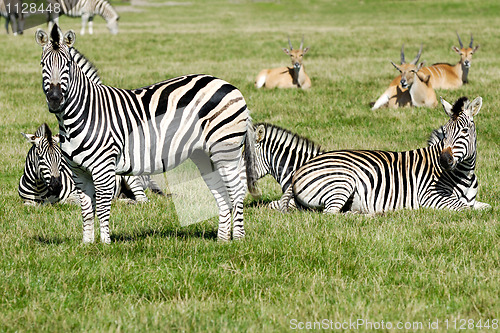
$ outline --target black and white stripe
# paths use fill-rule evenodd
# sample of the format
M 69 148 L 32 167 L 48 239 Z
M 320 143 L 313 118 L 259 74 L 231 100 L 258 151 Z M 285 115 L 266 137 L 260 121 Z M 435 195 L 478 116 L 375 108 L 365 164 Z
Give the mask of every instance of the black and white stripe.
M 42 62 L 43 88 L 50 112 L 55 114 L 59 122 L 62 149 L 76 177 L 76 187 L 82 190 L 81 201 L 84 226 L 84 242 L 94 242 L 93 217 L 93 205 L 100 221 L 101 242 L 110 243 L 109 220 L 114 174 L 131 174 L 135 175 L 161 173 L 178 165 L 188 158 L 194 161 L 215 198 L 219 208 L 219 220 L 218 239 L 227 241 L 231 236 L 231 220 L 233 224 L 233 239 L 242 238 L 245 234 L 243 222 L 243 202 L 248 178 L 249 189 L 255 193 L 255 175 L 253 163 L 255 157 L 253 129 L 245 100 L 238 89 L 224 81 L 208 75 L 187 75 L 134 90 L 121 89 L 94 83 L 82 72 L 69 53 L 69 49 L 74 43 L 75 35 L 71 30 L 65 34 L 55 24 L 50 36 L 38 29 L 35 40 L 43 47 Z M 244 157 L 241 151 L 245 144 Z
M 58 24 L 58 19 L 60 14 L 64 14 L 71 17 L 82 17 L 82 27 L 80 32 L 83 36 L 85 33 L 85 27 L 88 21 L 88 26 L 89 34 L 93 34 L 93 19 L 95 15 L 100 15 L 107 23 L 107 27 L 111 34 L 118 34 L 118 24 L 119 16 L 117 12 L 107 0 L 46 0 L 53 6 L 56 4 L 60 5 L 61 11 L 58 13 L 54 12 L 48 13 L 48 21 L 49 25 L 48 28 L 50 32 L 53 24 Z
M 480 110 L 483 100 L 479 97 L 470 103 L 465 97 L 460 99 L 452 106 L 442 99 L 443 106 L 450 119 L 443 127 L 444 139 L 425 148 L 404 152 L 371 151 L 363 150 L 348 150 L 327 152 L 307 162 L 293 176 L 292 185 L 285 194 L 281 205 L 283 210 L 287 209 L 288 203 L 293 197 L 298 205 L 314 208 L 323 208 L 326 213 L 335 213 L 348 211 L 372 214 L 403 208 L 416 209 L 420 207 L 441 208 L 459 210 L 469 207 L 477 209 L 489 208 L 489 205 L 475 200 L 478 188 L 477 178 L 474 172 L 476 163 L 476 132 L 473 118 Z
M 283 193 L 287 190 L 291 183 L 294 172 L 307 161 L 323 152 L 320 146 L 307 139 L 280 127 L 265 123 L 255 125 L 256 153 L 256 164 L 257 176 L 259 179 L 269 174 L 279 183 Z M 272 201 L 269 206 L 272 209 L 279 209 L 279 201 Z M 291 201 L 291 206 L 295 203 Z
M 70 168 L 63 157 L 59 144 L 59 135 L 53 135 L 48 125 L 44 123 L 37 130 L 34 134 L 22 134 L 32 145 L 27 155 L 23 174 L 20 179 L 18 191 L 19 195 L 26 205 L 64 203 L 79 203 L 79 195 L 72 178 L 72 173 Z M 114 193 L 114 197 L 140 202 L 146 202 L 148 199 L 144 191 L 149 187 L 154 192 L 162 194 L 157 184 L 148 176 L 116 176 L 115 180 L 116 184 Z

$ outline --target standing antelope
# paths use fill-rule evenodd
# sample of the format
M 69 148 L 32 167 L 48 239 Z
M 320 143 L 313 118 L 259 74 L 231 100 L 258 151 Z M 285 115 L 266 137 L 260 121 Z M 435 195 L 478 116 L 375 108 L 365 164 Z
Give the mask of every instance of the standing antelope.
M 432 85 L 430 81 L 430 75 L 423 72 L 423 63 L 417 64 L 420 58 L 422 50 L 422 45 L 417 55 L 410 63 L 405 63 L 404 44 L 401 49 L 401 65 L 397 65 L 393 62 L 390 63 L 402 74 L 391 82 L 390 86 L 374 104 L 371 110 L 375 110 L 383 106 L 387 106 L 391 108 L 395 108 L 413 105 L 420 106 L 435 107 L 437 104 L 436 96 Z
M 303 37 L 299 49 L 294 50 L 289 37 L 288 40 L 290 50 L 283 48 L 283 51 L 290 56 L 292 63 L 292 67 L 283 67 L 271 69 L 263 69 L 257 76 L 255 82 L 256 88 L 266 87 L 267 88 L 294 88 L 309 89 L 311 86 L 311 81 L 305 71 L 303 64 L 303 57 L 309 49 L 307 46 L 304 50 L 303 45 L 304 38 Z

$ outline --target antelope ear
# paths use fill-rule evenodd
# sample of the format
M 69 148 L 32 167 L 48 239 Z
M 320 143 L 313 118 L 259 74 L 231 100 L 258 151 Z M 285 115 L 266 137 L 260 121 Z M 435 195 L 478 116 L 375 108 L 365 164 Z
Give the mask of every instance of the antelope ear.
M 393 62 L 391 60 L 391 63 L 400 73 L 401 71 L 400 67 Z
M 453 49 L 456 53 L 460 54 L 461 52 L 461 50 L 455 46 L 452 46 L 452 51 Z
M 260 124 L 255 131 L 255 135 L 256 143 L 257 143 L 261 142 L 264 138 L 265 134 L 265 130 L 266 132 L 264 125 Z
M 36 32 L 35 35 L 35 39 L 38 44 L 43 47 L 48 44 L 49 38 L 46 32 L 39 28 Z
M 36 145 L 39 143 L 40 139 L 41 138 L 34 136 L 36 135 L 30 134 L 26 134 L 22 132 L 21 133 L 29 143 Z
M 472 50 L 472 54 L 473 54 L 479 49 L 480 45 L 478 45 Z
M 482 98 L 480 97 L 478 97 L 472 101 L 467 108 L 466 112 L 471 116 L 473 117 L 477 115 L 479 112 L 482 106 Z
M 75 41 L 76 37 L 76 36 L 73 30 L 68 30 L 64 35 L 64 45 L 65 43 L 68 47 L 72 47 Z
M 303 54 L 306 54 L 308 52 L 309 48 L 310 47 L 305 47 L 307 48 L 303 49 Z
M 453 113 L 452 108 L 454 107 L 440 96 L 440 100 L 444 110 L 447 115 L 451 118 L 453 115 Z
M 421 70 L 424 66 L 425 62 L 421 62 L 418 66 L 417 68 L 417 72 Z
M 56 135 L 52 135 L 52 139 L 55 143 L 59 144 L 60 143 L 60 139 L 59 134 L 54 134 Z
M 290 51 L 288 49 L 284 48 L 282 49 L 284 52 L 285 53 L 288 55 L 290 55 Z

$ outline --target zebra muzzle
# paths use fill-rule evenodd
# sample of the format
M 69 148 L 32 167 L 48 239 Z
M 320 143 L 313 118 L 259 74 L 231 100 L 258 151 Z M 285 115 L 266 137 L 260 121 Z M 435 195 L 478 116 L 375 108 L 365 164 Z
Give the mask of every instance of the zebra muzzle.
M 50 195 L 59 195 L 62 189 L 62 185 L 61 178 L 60 176 L 58 177 L 52 177 L 50 178 L 50 182 L 48 186 L 48 191 Z
M 58 111 L 60 108 L 63 102 L 63 94 L 61 89 L 60 84 L 55 85 L 51 84 L 50 87 L 47 92 L 46 96 L 50 112 L 51 111 Z
M 451 147 L 447 147 L 442 151 L 440 155 L 439 160 L 440 165 L 443 169 L 448 171 L 453 169 L 455 165 L 454 160 L 453 153 L 451 149 Z

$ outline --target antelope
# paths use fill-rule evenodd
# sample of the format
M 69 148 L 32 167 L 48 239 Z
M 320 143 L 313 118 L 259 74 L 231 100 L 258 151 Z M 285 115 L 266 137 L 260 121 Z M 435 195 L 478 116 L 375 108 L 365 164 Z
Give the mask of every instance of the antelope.
M 437 107 L 437 100 L 435 92 L 430 81 L 430 75 L 422 73 L 421 69 L 423 68 L 424 62 L 420 63 L 416 68 L 407 69 L 409 68 L 401 69 L 403 65 L 399 66 L 391 62 L 394 67 L 401 72 L 401 80 L 400 82 L 402 87 L 408 89 L 405 91 L 409 92 L 411 105 L 419 107 L 421 106 L 430 107 Z
M 430 75 L 432 86 L 436 89 L 455 89 L 460 87 L 464 84 L 468 83 L 468 75 L 471 64 L 472 56 L 478 49 L 479 45 L 473 48 L 473 37 L 471 33 L 470 45 L 466 48 L 464 46 L 457 31 L 458 40 L 460 45 L 460 49 L 454 46 L 451 48 L 461 56 L 460 61 L 454 65 L 443 63 L 437 63 L 423 69 L 423 72 Z
M 430 84 L 435 89 L 455 89 L 460 87 L 464 84 L 468 83 L 468 75 L 471 64 L 472 56 L 480 46 L 473 47 L 473 36 L 471 33 L 471 38 L 469 46 L 465 48 L 457 31 L 458 40 L 460 45 L 460 49 L 454 46 L 451 48 L 460 55 L 461 58 L 459 62 L 454 65 L 452 65 L 445 63 L 436 63 L 431 66 L 422 68 L 421 73 L 430 76 Z M 400 88 L 394 88 L 394 86 L 398 86 L 402 76 L 398 76 L 393 80 L 385 93 L 375 103 L 372 109 L 374 110 L 380 107 L 386 103 L 387 96 L 384 96 L 389 92 L 398 91 L 394 94 L 403 94 Z M 393 92 L 390 96 L 394 96 Z
M 259 88 L 263 87 L 268 88 L 294 88 L 309 89 L 311 86 L 311 81 L 305 71 L 303 64 L 303 57 L 309 49 L 307 46 L 304 50 L 303 48 L 304 36 L 302 39 L 299 49 L 294 50 L 291 43 L 290 38 L 288 38 L 288 41 L 290 49 L 283 48 L 283 51 L 290 56 L 292 63 L 292 67 L 284 67 L 262 70 L 257 76 L 255 82 L 255 87 Z
M 404 52 L 404 43 L 401 49 L 401 65 L 399 66 L 391 62 L 394 67 L 402 74 L 392 81 L 389 87 L 373 105 L 372 110 L 375 110 L 383 106 L 387 106 L 391 108 L 395 108 L 414 105 L 419 106 L 425 105 L 425 99 L 421 96 L 429 96 L 429 103 L 433 105 L 435 100 L 437 105 L 437 102 L 434 91 L 430 85 L 429 77 L 421 72 L 419 72 L 422 67 L 422 62 L 417 68 L 417 64 L 420 58 L 422 50 L 422 45 L 417 55 L 410 63 L 406 63 Z M 418 100 L 415 104 L 412 98 L 411 87 L 413 88 L 413 95 L 418 96 Z

